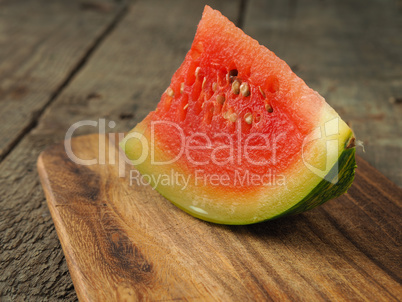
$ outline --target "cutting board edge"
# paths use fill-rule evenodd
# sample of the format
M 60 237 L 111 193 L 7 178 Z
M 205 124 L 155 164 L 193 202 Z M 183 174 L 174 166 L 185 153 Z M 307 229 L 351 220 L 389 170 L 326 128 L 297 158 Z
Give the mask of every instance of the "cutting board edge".
M 61 222 L 62 220 L 56 208 L 57 201 L 52 193 L 51 186 L 48 175 L 45 168 L 44 159 L 49 151 L 57 147 L 61 143 L 57 143 L 47 148 L 41 152 L 38 158 L 37 163 L 37 168 L 40 180 L 46 199 L 49 210 L 56 230 L 57 236 L 60 242 L 67 264 L 70 275 L 73 282 L 73 285 L 76 291 L 79 301 L 91 301 L 88 295 L 85 286 L 85 282 L 81 282 L 82 279 L 80 267 L 74 264 L 74 257 L 72 257 L 72 252 L 69 248 L 67 243 L 65 242 L 70 237 L 67 235 L 62 235 L 67 232 L 65 232 L 65 226 Z M 91 134 L 91 136 L 100 136 L 97 134 Z

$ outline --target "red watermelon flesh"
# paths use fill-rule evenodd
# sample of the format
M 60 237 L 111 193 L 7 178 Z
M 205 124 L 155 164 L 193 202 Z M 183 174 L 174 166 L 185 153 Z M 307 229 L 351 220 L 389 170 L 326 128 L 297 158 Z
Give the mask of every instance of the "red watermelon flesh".
M 288 65 L 272 52 L 244 33 L 219 12 L 206 6 L 191 48 L 181 66 L 172 77 L 171 84 L 163 94 L 157 108 L 132 130 L 131 134 L 123 141 L 122 146 L 137 168 L 144 175 L 149 175 L 152 184 L 162 195 L 187 212 L 199 218 L 219 223 L 236 224 L 254 223 L 287 214 L 300 212 L 311 208 L 343 193 L 350 185 L 353 179 L 355 165 L 353 148 L 349 148 L 353 135 L 349 128 L 319 94 L 311 89 L 291 71 Z M 330 151 L 328 142 L 337 143 Z M 169 175 L 170 180 L 162 181 Z M 146 140 L 139 141 L 139 136 Z

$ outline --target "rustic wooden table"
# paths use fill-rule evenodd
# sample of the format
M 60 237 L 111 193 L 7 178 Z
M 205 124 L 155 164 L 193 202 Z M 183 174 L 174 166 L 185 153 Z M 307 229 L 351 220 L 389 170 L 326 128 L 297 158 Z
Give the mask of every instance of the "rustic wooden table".
M 76 301 L 76 295 L 39 180 L 35 166 L 39 153 L 51 144 L 63 140 L 67 129 L 76 121 L 105 119 L 116 123 L 115 127 L 106 131 L 123 132 L 131 128 L 155 107 L 173 72 L 177 69 L 190 45 L 205 1 L 163 0 L 113 1 L 46 1 L 0 0 L 0 156 L 0 301 L 49 300 Z M 397 185 L 402 186 L 402 6 L 400 1 L 377 1 L 355 0 L 328 1 L 310 0 L 296 1 L 226 0 L 209 3 L 282 58 L 313 88 L 321 93 L 327 100 L 353 128 L 358 138 L 365 143 L 366 153 L 358 148 L 358 153 Z M 396 246 L 400 246 L 400 227 L 389 233 Z M 97 128 L 88 126 L 78 129 L 75 135 L 97 132 Z M 392 268 L 388 268 L 391 279 L 400 282 L 400 274 L 392 274 Z

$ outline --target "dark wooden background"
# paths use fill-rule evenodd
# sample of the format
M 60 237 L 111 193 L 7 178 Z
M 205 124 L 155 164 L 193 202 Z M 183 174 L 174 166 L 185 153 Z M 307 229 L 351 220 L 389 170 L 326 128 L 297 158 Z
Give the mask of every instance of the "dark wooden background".
M 35 166 L 38 155 L 48 145 L 63 140 L 67 129 L 76 121 L 103 119 L 116 122 L 116 126 L 106 131 L 123 132 L 131 128 L 155 107 L 171 76 L 180 64 L 189 48 L 205 2 L 180 0 L 168 1 L 157 0 L 119 1 L 90 1 L 0 0 L 0 210 L 0 301 L 51 300 L 75 301 L 76 297 L 63 254 L 40 185 Z M 371 1 L 363 0 L 281 0 L 273 1 L 251 0 L 207 1 L 212 7 L 217 9 L 282 58 L 313 88 L 322 94 L 327 100 L 353 128 L 358 139 L 364 142 L 366 153 L 358 148 L 358 153 L 397 185 L 402 186 L 402 3 L 398 0 Z M 97 132 L 95 127 L 82 127 L 75 135 Z

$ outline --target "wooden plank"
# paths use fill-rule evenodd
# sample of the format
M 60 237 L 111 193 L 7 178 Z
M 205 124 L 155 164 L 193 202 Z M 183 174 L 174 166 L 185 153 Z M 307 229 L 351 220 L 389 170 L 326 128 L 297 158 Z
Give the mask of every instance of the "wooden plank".
M 331 105 L 353 129 L 358 139 L 364 141 L 366 153 L 358 149 L 360 155 L 398 185 L 402 187 L 402 103 L 388 101 L 402 97 L 402 41 L 401 37 L 402 23 L 396 1 L 366 1 L 362 0 L 350 1 L 346 0 L 336 1 L 305 0 L 301 1 L 277 1 L 249 0 L 244 19 L 244 30 L 287 62 L 308 85 L 322 94 Z
M 21 1 L 0 1 L 0 119 L 2 123 L 0 130 L 0 160 L 7 154 L 26 132 L 34 126 L 37 121 L 38 116 L 68 82 L 113 21 L 116 16 L 120 16 L 123 5 L 111 2 L 93 1 L 89 2 L 75 1 Z
M 62 299 L 68 301 L 75 301 L 76 297 L 63 254 L 39 182 L 35 167 L 37 157 L 44 148 L 54 142 L 63 140 L 67 129 L 74 123 L 81 120 L 96 120 L 105 118 L 116 122 L 116 128 L 106 130 L 127 131 L 145 116 L 158 102 L 162 93 L 166 88 L 172 75 L 183 59 L 190 45 L 204 6 L 203 1 L 192 1 L 190 6 L 186 0 L 168 1 L 153 1 L 136 1 L 120 24 L 116 28 L 104 41 L 70 83 L 46 110 L 35 127 L 0 164 L 0 208 L 2 209 L 0 223 L 0 247 L 0 296 L 2 301 L 17 300 L 31 300 Z M 211 5 L 220 10 L 232 20 L 237 20 L 238 1 L 212 1 Z M 96 127 L 80 127 L 74 134 L 90 133 L 99 131 Z
M 349 193 L 319 208 L 297 216 L 250 226 L 221 226 L 196 219 L 175 207 L 149 186 L 130 180 L 130 172 L 134 167 L 125 163 L 123 154 L 119 155 L 117 135 L 100 136 L 96 134 L 75 138 L 72 143 L 74 155 L 83 159 L 99 159 L 99 149 L 114 156 L 107 157 L 106 164 L 81 165 L 69 160 L 63 143 L 47 149 L 39 158 L 38 167 L 50 209 L 80 301 L 119 301 L 123 299 L 155 301 L 161 300 L 262 301 L 325 301 L 398 301 L 402 300 L 400 233 L 402 191 L 359 157 L 356 180 Z M 124 177 L 118 177 L 125 164 Z M 104 148 L 100 144 L 104 139 L 107 143 Z

